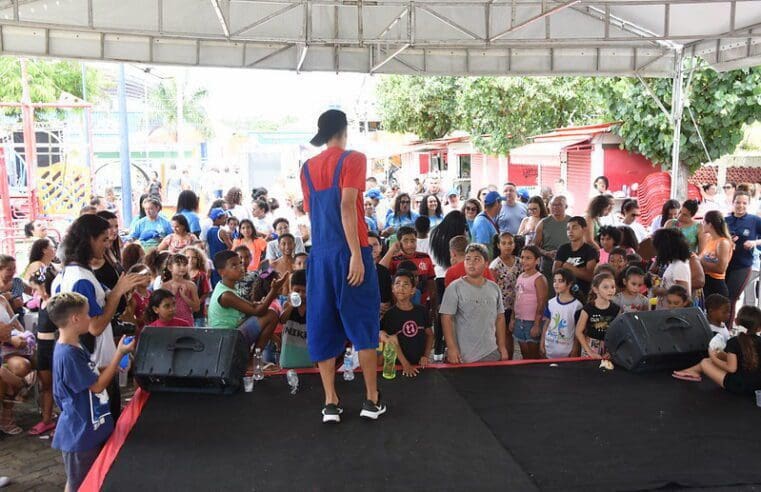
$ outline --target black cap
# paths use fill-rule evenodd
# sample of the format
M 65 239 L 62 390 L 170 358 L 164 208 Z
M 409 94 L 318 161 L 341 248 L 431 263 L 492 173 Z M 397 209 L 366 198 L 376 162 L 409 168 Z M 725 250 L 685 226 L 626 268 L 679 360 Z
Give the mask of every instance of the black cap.
M 346 114 L 343 111 L 332 109 L 321 114 L 318 120 L 318 132 L 309 142 L 314 146 L 319 147 L 323 145 L 331 138 L 345 129 L 348 125 Z

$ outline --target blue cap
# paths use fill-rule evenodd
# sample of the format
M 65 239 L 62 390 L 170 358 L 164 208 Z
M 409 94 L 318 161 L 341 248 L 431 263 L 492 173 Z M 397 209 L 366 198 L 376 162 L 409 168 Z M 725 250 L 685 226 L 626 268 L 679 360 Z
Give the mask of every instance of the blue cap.
M 495 203 L 500 201 L 505 200 L 505 198 L 495 191 L 491 191 L 485 196 L 484 200 L 484 204 L 487 206 L 491 206 Z
M 209 213 L 209 217 L 214 221 L 215 221 L 221 217 L 226 215 L 226 213 L 224 209 L 220 208 L 212 208 Z
M 368 190 L 365 192 L 365 198 L 368 198 L 376 200 L 380 200 L 382 197 L 381 191 L 377 188 L 373 188 Z
M 455 188 L 451 188 L 447 194 L 447 197 L 452 196 L 459 196 L 459 190 Z
M 517 194 L 522 200 L 526 200 L 527 201 L 530 197 L 529 191 L 524 188 L 521 188 L 517 190 Z

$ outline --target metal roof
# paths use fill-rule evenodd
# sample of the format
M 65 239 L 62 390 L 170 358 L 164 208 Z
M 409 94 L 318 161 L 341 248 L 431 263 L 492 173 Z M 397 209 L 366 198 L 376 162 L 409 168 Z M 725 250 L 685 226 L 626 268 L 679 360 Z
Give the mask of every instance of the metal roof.
M 600 75 L 639 74 L 647 76 L 672 76 L 676 51 L 702 56 L 718 70 L 761 64 L 761 0 L 365 0 L 0 0 L 0 53 L 179 65 L 370 73 L 503 75 Z
M 588 141 L 592 136 L 590 135 L 579 135 L 569 138 L 569 137 L 532 143 L 509 150 L 510 164 L 525 164 L 550 166 L 555 167 L 560 166 L 560 154 L 563 149 L 570 146 L 575 145 Z

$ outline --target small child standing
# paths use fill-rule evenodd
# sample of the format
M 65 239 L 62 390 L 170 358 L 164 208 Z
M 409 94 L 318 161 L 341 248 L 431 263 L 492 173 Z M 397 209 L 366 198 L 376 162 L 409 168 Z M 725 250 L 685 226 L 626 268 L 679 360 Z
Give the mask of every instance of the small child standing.
M 578 356 L 579 346 L 575 336 L 576 330 L 576 321 L 584 305 L 572 295 L 571 291 L 576 279 L 570 271 L 562 268 L 553 273 L 553 288 L 557 295 L 548 302 L 544 313 L 545 323 L 541 338 L 540 353 L 547 358 L 552 359 Z
M 600 254 L 600 264 L 605 264 L 609 263 L 609 257 L 612 251 L 620 244 L 622 236 L 621 231 L 617 228 L 613 226 L 602 226 L 599 232 Z
M 622 313 L 649 311 L 649 300 L 641 293 L 645 278 L 645 272 L 638 267 L 634 266 L 628 266 L 621 277 L 621 291 L 615 295 L 613 302 L 620 307 Z
M 498 242 L 494 250 L 499 252 L 499 256 L 493 260 L 489 266 L 489 270 L 494 278 L 502 293 L 502 297 L 505 310 L 505 319 L 509 321 L 512 319 L 512 315 L 515 303 L 515 294 L 517 279 L 521 272 L 521 267 L 519 259 L 515 255 L 515 240 L 513 235 L 508 232 L 503 232 L 497 238 Z M 509 359 L 513 359 L 514 343 L 512 331 L 507 330 L 507 334 L 506 343 L 508 351 Z
M 298 307 L 293 306 L 290 299 L 285 304 L 279 321 L 284 324 L 281 341 L 280 366 L 285 369 L 296 368 L 306 368 L 314 365 L 310 358 L 307 346 L 307 334 L 306 317 L 307 303 L 306 280 L 306 270 L 297 270 L 292 275 L 290 280 L 293 293 L 298 294 L 301 302 Z
M 166 265 L 163 277 L 162 289 L 170 291 L 176 297 L 176 313 L 177 317 L 188 321 L 192 323 L 193 318 L 193 313 L 200 309 L 200 302 L 195 284 L 189 280 L 188 271 L 188 258 L 182 254 L 175 254 L 170 257 Z
M 428 365 L 429 361 L 428 356 L 433 348 L 434 336 L 431 322 L 426 309 L 422 306 L 412 302 L 415 282 L 414 276 L 410 272 L 400 269 L 395 277 L 392 289 L 396 302 L 384 315 L 381 321 L 380 341 L 394 346 L 398 358 L 402 366 L 402 371 L 405 376 L 413 377 L 418 375 L 418 369 L 412 365 L 417 364 L 422 368 Z
M 680 285 L 672 285 L 666 292 L 664 303 L 662 309 L 675 309 L 684 308 L 692 306 L 692 301 L 690 295 L 684 287 Z
M 542 320 L 547 302 L 548 290 L 547 280 L 538 269 L 541 254 L 536 246 L 529 246 L 522 249 L 520 260 L 523 272 L 518 278 L 516 284 L 516 295 L 513 316 L 510 325 L 510 330 L 518 341 L 523 359 L 540 359 L 539 349 L 542 333 Z
M 54 351 L 53 362 L 53 392 L 56 403 L 62 412 L 58 420 L 52 446 L 63 452 L 63 460 L 67 478 L 66 491 L 78 490 L 88 472 L 114 428 L 106 389 L 116 376 L 121 358 L 134 350 L 135 341 L 125 345 L 123 337 L 118 344 L 115 354 L 109 365 L 99 374 L 90 358 L 90 353 L 80 344 L 79 336 L 88 333 L 90 322 L 88 299 L 79 293 L 70 292 L 53 296 L 46 306 L 50 320 L 59 328 L 59 338 Z
M 440 308 L 442 327 L 447 346 L 447 359 L 449 363 L 455 364 L 485 361 L 507 360 L 508 354 L 506 344 L 506 327 L 501 292 L 498 286 L 484 277 L 489 255 L 487 248 L 480 244 L 471 244 L 466 248 L 464 264 L 466 276 L 454 281 L 445 291 Z
M 200 306 L 198 310 L 193 312 L 193 317 L 194 325 L 198 327 L 203 327 L 206 323 L 206 303 L 211 293 L 211 283 L 209 274 L 208 261 L 205 255 L 199 248 L 193 247 L 189 247 L 182 251 L 188 257 L 188 275 L 190 280 L 194 283 L 199 301 Z
M 136 327 L 136 335 L 138 337 L 145 325 L 145 315 L 149 302 L 151 293 L 148 289 L 147 284 L 140 284 L 131 292 L 128 298 L 127 307 L 121 318 L 125 321 L 134 323 Z M 133 265 L 127 273 L 136 273 L 150 278 L 151 272 L 147 266 L 141 263 Z
M 591 286 L 590 300 L 584 307 L 580 314 L 576 327 L 576 336 L 582 348 L 582 356 L 597 359 L 609 358 L 604 341 L 607 329 L 620 312 L 620 307 L 612 301 L 616 293 L 615 279 L 609 273 L 601 273 L 594 277 Z
M 145 319 L 149 326 L 154 327 L 192 327 L 193 325 L 190 321 L 184 318 L 176 317 L 176 302 L 174 294 L 170 291 L 165 289 L 158 289 L 151 294 L 148 307 L 145 315 Z

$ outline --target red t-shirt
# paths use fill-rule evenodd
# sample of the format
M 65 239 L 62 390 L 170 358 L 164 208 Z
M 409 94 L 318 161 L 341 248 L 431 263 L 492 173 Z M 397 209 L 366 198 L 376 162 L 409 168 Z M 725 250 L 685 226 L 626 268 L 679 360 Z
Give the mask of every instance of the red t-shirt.
M 458 279 L 463 277 L 467 274 L 465 272 L 464 261 L 461 261 L 448 269 L 445 276 L 445 288 L 449 286 L 453 282 Z M 491 281 L 495 281 L 488 267 L 484 271 L 483 276 L 487 279 Z
M 339 185 L 340 189 L 353 188 L 358 190 L 356 203 L 357 215 L 357 226 L 360 246 L 364 247 L 369 246 L 367 225 L 364 219 L 364 211 L 363 196 L 365 189 L 365 185 L 367 162 L 366 157 L 363 153 L 352 151 L 344 160 L 339 179 Z M 318 191 L 328 189 L 332 184 L 333 177 L 339 159 L 344 150 L 337 147 L 331 147 L 309 160 L 308 167 L 313 186 Z M 301 181 L 305 211 L 309 212 L 309 190 L 302 172 Z M 335 212 L 340 215 L 340 209 Z
M 189 321 L 182 318 L 174 318 L 168 322 L 163 322 L 162 320 L 158 319 L 148 325 L 152 327 L 193 327 L 193 323 Z

